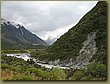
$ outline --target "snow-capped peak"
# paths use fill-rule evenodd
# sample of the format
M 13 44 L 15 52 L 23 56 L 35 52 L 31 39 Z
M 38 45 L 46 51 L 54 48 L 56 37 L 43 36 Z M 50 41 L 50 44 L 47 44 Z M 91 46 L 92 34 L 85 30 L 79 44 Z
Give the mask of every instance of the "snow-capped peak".
M 15 26 L 17 29 L 22 26 L 19 25 L 21 24 L 17 24 L 13 22 L 11 22 L 11 25 Z
M 7 24 L 8 21 L 4 20 L 6 19 L 1 19 L 1 24 L 5 24 L 3 23 Z
M 6 25 L 4 24 L 9 25 L 11 25 L 17 28 L 18 30 L 18 28 L 23 26 L 23 25 L 15 23 L 15 22 L 8 21 L 4 19 L 1 19 L 1 24 Z

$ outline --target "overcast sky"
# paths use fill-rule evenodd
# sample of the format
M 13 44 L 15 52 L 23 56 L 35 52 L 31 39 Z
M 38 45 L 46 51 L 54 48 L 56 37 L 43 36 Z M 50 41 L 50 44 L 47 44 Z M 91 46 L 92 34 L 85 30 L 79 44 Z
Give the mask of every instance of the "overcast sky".
M 30 30 L 32 32 L 44 40 L 52 40 L 58 38 L 63 34 L 66 32 L 78 22 L 81 18 L 83 16 L 89 11 L 96 5 L 97 1 L 2 1 L 1 6 L 1 17 L 10 21 L 11 21 L 24 25 L 26 29 Z

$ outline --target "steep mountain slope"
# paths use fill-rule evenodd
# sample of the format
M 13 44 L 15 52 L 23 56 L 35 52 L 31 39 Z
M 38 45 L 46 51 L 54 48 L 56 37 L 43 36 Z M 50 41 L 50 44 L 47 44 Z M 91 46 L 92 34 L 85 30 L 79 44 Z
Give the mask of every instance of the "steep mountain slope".
M 23 47 L 21 48 L 29 46 L 40 45 L 46 46 L 49 45 L 37 36 L 34 34 L 33 34 L 28 30 L 26 30 L 24 26 L 19 24 L 17 24 L 13 22 L 8 21 L 4 19 L 1 19 L 1 37 L 2 49 L 4 49 L 9 48 L 9 49 L 13 47 L 16 48 L 18 48 Z
M 107 5 L 105 1 L 99 1 L 94 8 L 87 13 L 77 24 L 66 33 L 60 37 L 57 41 L 47 48 L 46 51 L 47 52 L 45 56 L 40 56 L 38 57 L 44 60 L 48 63 L 51 64 L 63 66 L 71 66 L 76 68 L 80 67 L 84 67 L 82 66 L 89 64 L 89 62 L 94 60 L 100 63 L 106 64 L 107 59 Z M 48 61 L 49 60 L 51 61 Z

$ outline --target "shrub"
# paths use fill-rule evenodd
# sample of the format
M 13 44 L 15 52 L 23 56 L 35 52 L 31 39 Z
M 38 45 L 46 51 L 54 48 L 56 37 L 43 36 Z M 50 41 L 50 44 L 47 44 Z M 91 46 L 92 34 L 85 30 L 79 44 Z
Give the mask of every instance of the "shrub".
M 72 78 L 72 80 L 81 80 L 85 75 L 83 71 L 77 70 L 76 70 L 73 75 Z

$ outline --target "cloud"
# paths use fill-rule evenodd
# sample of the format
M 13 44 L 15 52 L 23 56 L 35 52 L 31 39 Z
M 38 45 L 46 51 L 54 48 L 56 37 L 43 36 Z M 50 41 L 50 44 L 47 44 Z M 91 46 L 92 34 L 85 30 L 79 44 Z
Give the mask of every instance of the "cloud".
M 54 38 L 58 38 L 66 32 L 75 25 L 72 24 L 65 27 L 57 28 L 55 30 L 51 31 L 43 31 L 41 34 L 40 32 L 38 33 L 42 39 L 46 40 L 49 39 L 53 39 L 57 40 Z
M 16 22 L 17 23 L 23 24 L 26 28 L 27 29 L 36 34 L 40 37 L 45 40 L 50 39 L 57 38 L 59 37 L 70 29 L 69 25 L 75 25 L 81 18 L 84 14 L 85 14 L 96 5 L 97 1 L 2 1 L 1 6 L 1 14 L 2 18 L 12 21 Z

